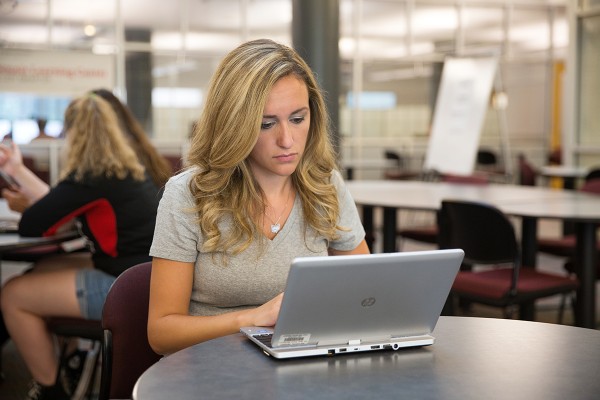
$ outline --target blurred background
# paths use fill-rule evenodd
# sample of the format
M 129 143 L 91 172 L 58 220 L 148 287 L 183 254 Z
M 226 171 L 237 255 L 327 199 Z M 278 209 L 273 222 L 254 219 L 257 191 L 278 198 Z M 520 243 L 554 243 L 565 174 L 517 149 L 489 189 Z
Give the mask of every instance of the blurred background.
M 338 130 L 341 158 L 356 163 L 354 178 L 381 178 L 381 170 L 364 161 L 381 158 L 388 149 L 404 155 L 411 169 L 419 169 L 423 161 L 444 60 L 449 56 L 466 57 L 497 56 L 498 66 L 479 145 L 501 154 L 506 151 L 505 138 L 512 149 L 509 162 L 515 162 L 518 148 L 534 165 L 545 165 L 553 152 L 560 151 L 562 163 L 589 166 L 600 161 L 600 119 L 596 116 L 600 91 L 600 0 L 323 0 L 318 7 L 335 7 L 337 12 L 339 61 Z M 113 0 L 94 1 L 62 0 L 0 0 L 0 138 L 11 134 L 14 141 L 25 144 L 38 134 L 36 118 L 48 119 L 46 130 L 50 136 L 60 136 L 63 112 L 71 97 L 99 85 L 109 86 L 132 108 L 156 144 L 173 153 L 183 152 L 192 126 L 201 111 L 208 82 L 222 56 L 243 41 L 264 36 L 293 46 L 292 26 L 301 0 Z M 313 30 L 314 18 L 304 18 L 299 26 Z

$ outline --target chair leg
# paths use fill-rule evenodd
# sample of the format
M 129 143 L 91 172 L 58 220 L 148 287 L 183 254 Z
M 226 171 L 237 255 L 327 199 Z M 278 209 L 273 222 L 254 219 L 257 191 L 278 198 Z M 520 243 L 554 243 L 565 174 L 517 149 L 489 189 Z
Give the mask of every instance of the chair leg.
M 0 314 L 0 382 L 4 381 L 5 377 L 3 372 L 2 363 L 2 351 L 4 347 L 4 346 L 8 341 L 10 338 L 10 336 L 5 325 L 3 317 L 1 313 Z
M 534 302 L 529 302 L 527 303 L 521 303 L 519 306 L 519 319 L 527 321 L 534 321 L 535 319 L 535 306 Z
M 2 367 L 2 352 L 3 346 L 0 346 L 0 383 L 4 381 L 5 380 L 5 376 Z
M 557 319 L 557 323 L 559 324 L 563 324 L 564 314 L 566 304 L 568 296 L 566 293 L 561 295 L 561 301 L 559 307 Z
M 517 307 L 515 304 L 510 304 L 504 308 L 503 311 L 503 315 L 505 319 L 512 319 L 515 314 Z M 522 306 L 520 307 L 519 308 L 519 315 L 520 319 L 524 320 L 528 320 L 526 318 L 527 314 L 524 311 Z
M 100 347 L 101 345 L 99 341 L 94 341 L 92 346 L 88 352 L 82 373 L 76 389 L 70 398 L 73 400 L 82 400 L 87 398 L 90 399 L 91 397 L 97 366 L 100 354 Z
M 71 395 L 71 400 L 77 400 L 92 399 L 92 390 L 94 382 L 94 377 L 97 372 L 97 366 L 100 355 L 101 341 L 92 341 L 92 345 L 88 351 L 85 360 L 83 360 L 84 364 L 79 380 L 76 387 Z M 71 338 L 64 338 L 59 357 L 59 364 L 57 374 L 57 382 L 63 382 L 63 370 L 68 367 L 68 363 L 69 355 L 68 351 Z
M 64 367 L 66 363 L 66 358 L 67 350 L 69 346 L 69 342 L 68 338 L 60 337 L 56 337 L 57 342 L 60 347 L 60 348 L 57 373 L 56 382 L 60 382 L 61 380 L 61 372 Z
M 450 293 L 447 298 L 442 310 L 441 315 L 444 316 L 453 316 L 455 315 L 454 304 L 454 294 Z

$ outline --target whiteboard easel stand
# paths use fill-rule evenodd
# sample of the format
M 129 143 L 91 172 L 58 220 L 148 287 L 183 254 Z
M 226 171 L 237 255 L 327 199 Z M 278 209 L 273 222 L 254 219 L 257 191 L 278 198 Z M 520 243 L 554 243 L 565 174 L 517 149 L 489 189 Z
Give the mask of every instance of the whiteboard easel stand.
M 514 176 L 514 172 L 510 147 L 508 133 L 508 127 L 506 111 L 507 103 L 495 105 L 495 107 L 499 124 L 501 147 L 505 174 L 510 182 Z M 504 93 L 502 82 L 502 74 L 500 64 L 496 70 L 496 77 L 494 83 L 494 88 L 496 93 Z

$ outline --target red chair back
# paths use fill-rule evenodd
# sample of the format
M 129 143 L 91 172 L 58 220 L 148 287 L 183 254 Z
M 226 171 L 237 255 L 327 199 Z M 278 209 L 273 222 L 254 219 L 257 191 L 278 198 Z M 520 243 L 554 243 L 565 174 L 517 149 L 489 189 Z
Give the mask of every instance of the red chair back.
M 104 332 L 103 360 L 100 399 L 117 398 L 121 399 L 131 398 L 133 388 L 137 380 L 142 373 L 162 357 L 150 348 L 147 337 L 147 329 L 151 268 L 151 262 L 146 262 L 127 269 L 114 282 L 108 294 L 103 308 L 102 325 Z

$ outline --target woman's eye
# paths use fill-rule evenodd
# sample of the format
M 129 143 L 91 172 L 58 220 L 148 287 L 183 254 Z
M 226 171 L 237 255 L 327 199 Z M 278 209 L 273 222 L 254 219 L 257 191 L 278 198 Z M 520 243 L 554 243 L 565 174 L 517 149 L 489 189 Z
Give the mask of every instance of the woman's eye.
M 275 125 L 275 122 L 273 121 L 269 121 L 267 122 L 262 122 L 261 125 L 261 130 L 265 130 L 269 129 Z
M 305 119 L 305 117 L 303 116 L 301 117 L 295 117 L 290 120 L 292 123 L 297 124 L 301 124 Z

